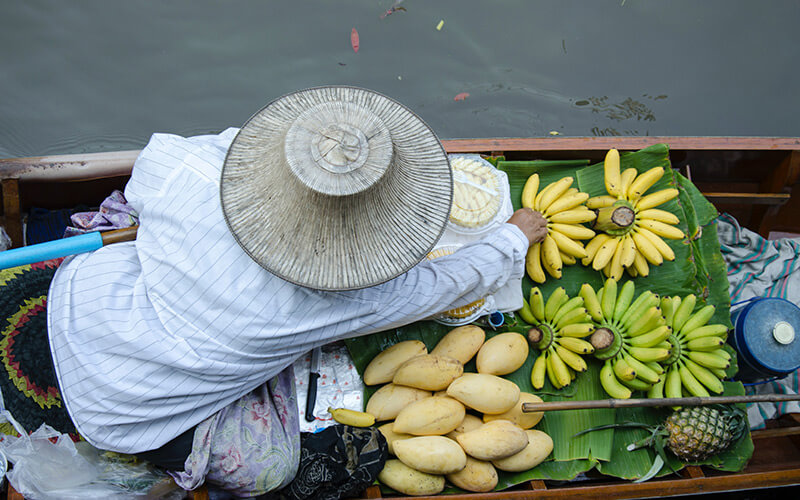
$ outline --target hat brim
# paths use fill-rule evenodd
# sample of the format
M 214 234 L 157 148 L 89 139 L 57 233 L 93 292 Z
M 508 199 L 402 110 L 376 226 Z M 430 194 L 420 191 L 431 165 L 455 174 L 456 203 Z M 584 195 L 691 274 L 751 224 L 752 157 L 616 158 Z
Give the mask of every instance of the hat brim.
M 445 150 L 433 131 L 415 114 L 397 101 L 375 92 L 354 87 L 329 86 L 303 90 L 277 98 L 251 117 L 236 136 L 227 154 L 221 175 L 220 192 L 223 214 L 233 236 L 247 254 L 268 271 L 292 283 L 321 290 L 349 290 L 373 286 L 395 278 L 420 262 L 440 238 L 449 217 L 453 194 L 452 175 Z M 312 106 L 335 101 L 353 102 L 368 109 L 381 119 L 389 131 L 393 148 L 392 159 L 383 177 L 369 189 L 346 196 L 327 196 L 306 186 L 295 177 L 287 163 L 284 145 L 286 135 L 294 120 Z

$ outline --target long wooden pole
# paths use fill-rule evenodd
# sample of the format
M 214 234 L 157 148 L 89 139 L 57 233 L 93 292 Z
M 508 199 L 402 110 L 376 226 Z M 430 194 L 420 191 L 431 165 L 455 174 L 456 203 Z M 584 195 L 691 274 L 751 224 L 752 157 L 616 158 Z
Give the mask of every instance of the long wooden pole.
M 536 403 L 523 403 L 522 411 L 526 413 L 534 412 L 591 409 L 642 407 L 685 406 L 702 406 L 720 404 L 800 401 L 800 395 L 768 394 L 764 395 L 734 396 L 672 398 L 648 399 L 643 398 L 591 400 L 579 401 L 559 401 Z

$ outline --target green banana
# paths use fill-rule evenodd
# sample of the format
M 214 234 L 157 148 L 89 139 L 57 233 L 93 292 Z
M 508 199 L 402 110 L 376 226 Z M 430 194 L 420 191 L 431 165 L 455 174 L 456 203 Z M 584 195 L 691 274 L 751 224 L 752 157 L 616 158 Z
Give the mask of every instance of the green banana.
M 680 331 L 684 331 L 690 332 L 706 324 L 713 316 L 716 308 L 712 305 L 707 305 L 693 314 L 683 325 Z
M 720 324 L 712 324 L 710 325 L 705 325 L 691 331 L 686 331 L 685 328 L 681 336 L 682 340 L 688 341 L 704 337 L 715 336 L 721 337 L 728 334 L 728 330 L 727 326 Z
M 530 292 L 530 298 L 529 300 L 530 308 L 533 314 L 540 322 L 545 320 L 545 311 L 543 295 L 542 294 L 538 287 L 533 287 Z
M 693 293 L 683 298 L 680 304 L 677 308 L 674 315 L 672 328 L 675 333 L 680 332 L 694 309 L 696 302 L 696 297 Z
M 697 380 L 709 390 L 715 393 L 719 394 L 723 392 L 724 388 L 722 383 L 716 375 L 706 368 L 699 365 L 687 358 L 684 362 L 687 368 Z
M 527 301 L 523 297 L 523 305 L 521 309 L 517 311 L 519 315 L 522 320 L 529 324 L 534 324 L 538 323 L 538 322 L 531 311 L 530 307 Z
M 685 365 L 682 365 L 677 369 L 682 383 L 686 390 L 694 396 L 701 397 L 709 397 L 710 395 L 703 385 L 699 382 Z
M 606 280 L 603 289 L 603 295 L 601 303 L 604 318 L 609 321 L 613 319 L 617 295 L 617 282 L 610 278 Z
M 564 302 L 554 315 L 551 322 L 553 325 L 557 324 L 562 317 L 566 314 L 582 306 L 583 304 L 583 298 L 579 297 L 574 297 Z
M 556 313 L 562 305 L 569 300 L 565 290 L 563 287 L 557 287 L 551 294 L 544 307 L 544 316 L 546 321 L 551 322 Z
M 626 281 L 619 292 L 614 309 L 613 318 L 613 322 L 619 322 L 631 304 L 635 290 L 635 286 L 633 281 Z
M 692 351 L 711 351 L 719 348 L 725 344 L 725 342 L 722 338 L 713 336 L 708 336 L 691 340 L 687 342 L 686 347 Z
M 594 321 L 600 323 L 603 319 L 602 309 L 599 301 L 597 295 L 591 285 L 587 284 L 583 284 L 578 295 L 584 299 L 584 305 Z
M 612 366 L 612 362 L 608 359 L 604 364 L 600 371 L 600 381 L 601 385 L 608 395 L 616 399 L 629 399 L 632 393 L 630 389 L 621 384 L 619 380 L 616 377 Z

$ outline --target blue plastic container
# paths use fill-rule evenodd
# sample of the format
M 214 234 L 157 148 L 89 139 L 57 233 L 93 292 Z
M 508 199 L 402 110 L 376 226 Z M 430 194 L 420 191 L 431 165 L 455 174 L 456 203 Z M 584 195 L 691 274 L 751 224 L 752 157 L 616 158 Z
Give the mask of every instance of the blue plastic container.
M 783 377 L 800 368 L 800 338 L 796 338 L 800 330 L 800 308 L 786 300 L 778 298 L 759 298 L 752 299 L 747 305 L 732 313 L 732 321 L 734 328 L 732 343 L 739 355 L 739 372 L 736 378 L 746 382 L 750 382 L 779 377 Z

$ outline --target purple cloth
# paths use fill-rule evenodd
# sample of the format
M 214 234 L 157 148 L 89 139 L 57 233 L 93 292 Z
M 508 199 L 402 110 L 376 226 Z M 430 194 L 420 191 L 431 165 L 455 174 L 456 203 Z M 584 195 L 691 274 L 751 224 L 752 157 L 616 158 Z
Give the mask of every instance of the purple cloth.
M 179 486 L 187 490 L 193 490 L 205 482 L 221 488 L 239 496 L 255 496 L 284 487 L 293 480 L 299 465 L 301 448 L 299 422 L 293 368 L 291 365 L 275 377 L 199 424 L 195 430 L 192 450 L 185 464 L 185 472 L 169 471 Z
M 70 219 L 74 227 L 67 227 L 63 237 L 67 237 L 94 231 L 100 231 L 126 228 L 138 224 L 138 214 L 133 208 L 129 206 L 123 192 L 116 190 L 101 203 L 98 212 L 79 212 L 71 215 Z

